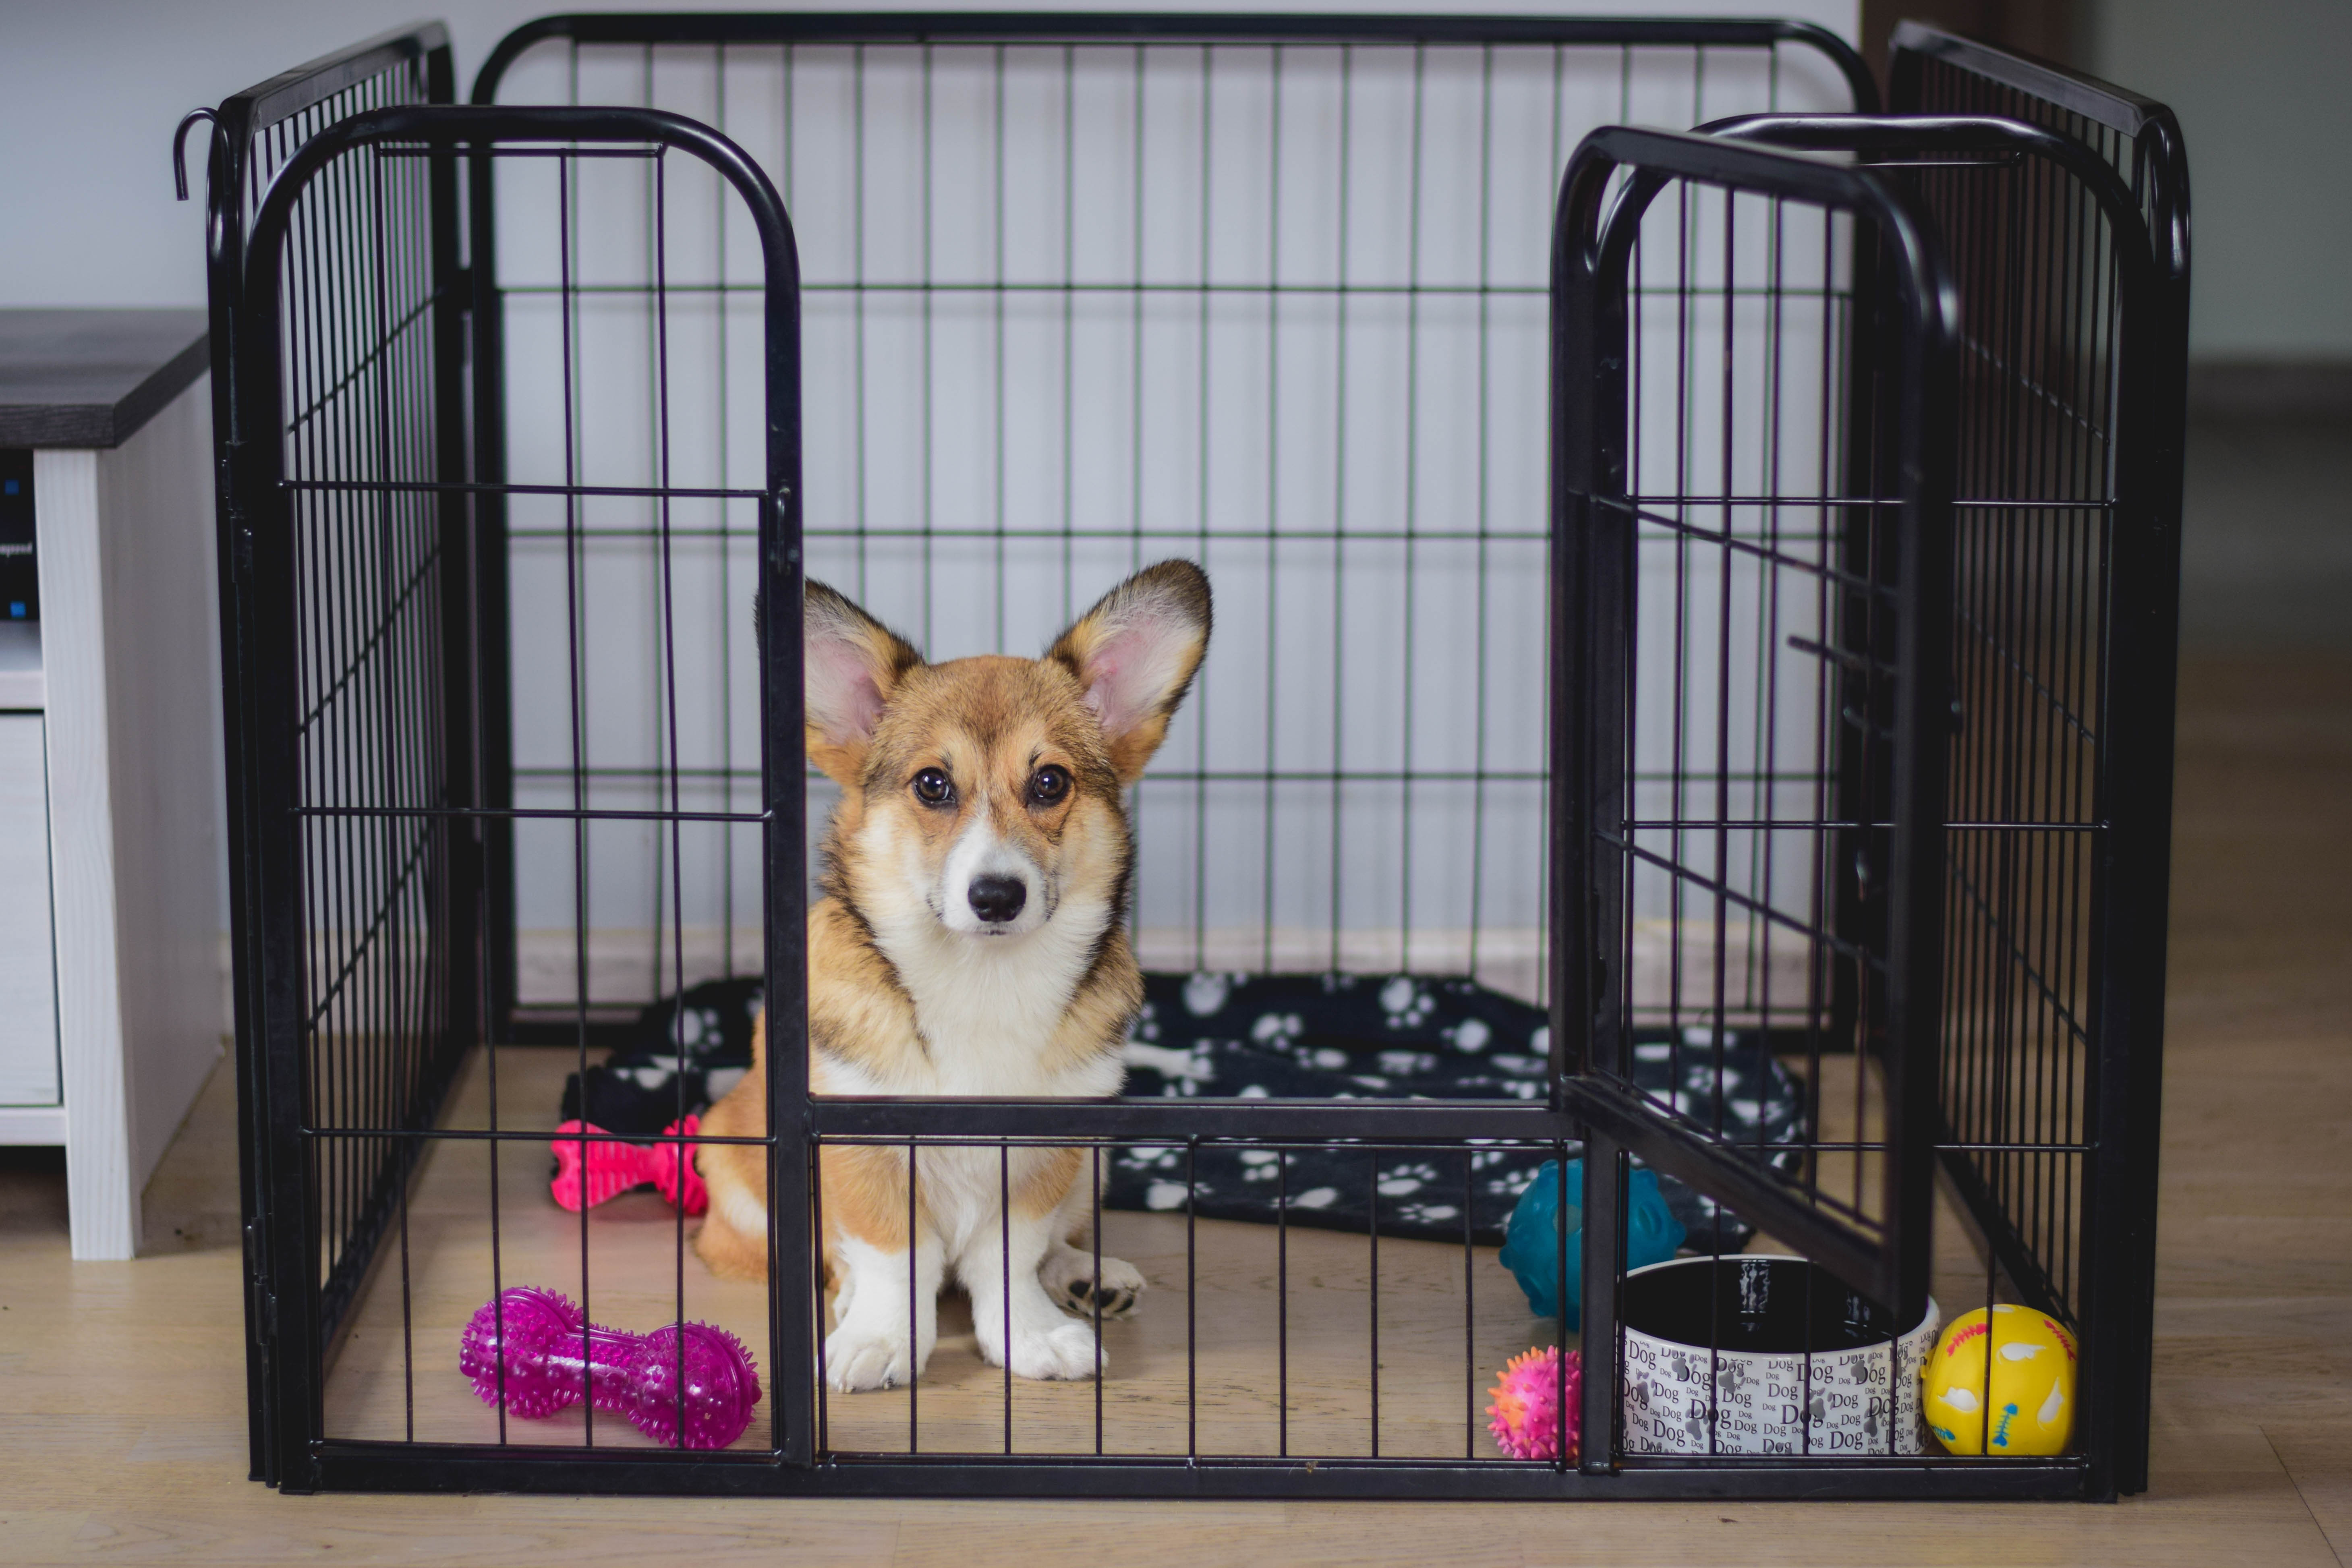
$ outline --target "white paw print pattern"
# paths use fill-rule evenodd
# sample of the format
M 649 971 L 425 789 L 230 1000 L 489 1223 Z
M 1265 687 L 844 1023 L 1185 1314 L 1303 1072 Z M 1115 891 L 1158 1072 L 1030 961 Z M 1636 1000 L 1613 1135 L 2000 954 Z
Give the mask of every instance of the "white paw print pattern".
M 1438 1173 L 1434 1166 L 1427 1163 L 1412 1163 L 1389 1167 L 1381 1171 L 1377 1185 L 1377 1192 L 1383 1196 L 1406 1196 L 1419 1192 L 1425 1185 L 1438 1179 Z
M 1492 1031 L 1486 1022 L 1474 1016 L 1464 1019 L 1445 1033 L 1458 1050 L 1467 1054 L 1475 1054 L 1484 1050 L 1492 1037 Z
M 1255 1044 L 1273 1049 L 1283 1049 L 1303 1034 L 1303 1019 L 1296 1013 L 1282 1014 L 1268 1013 L 1259 1016 L 1251 1027 L 1251 1038 Z
M 1391 977 L 1383 985 L 1379 998 L 1389 1027 L 1398 1029 L 1417 1027 L 1427 1020 L 1435 1009 L 1435 999 L 1427 989 L 1408 974 Z
M 1224 1007 L 1232 987 L 1232 977 L 1223 973 L 1209 972 L 1197 972 L 1188 978 L 1183 988 L 1183 998 L 1187 1010 L 1196 1016 L 1210 1016 Z
M 1282 1156 L 1276 1150 L 1243 1150 L 1237 1157 L 1243 1168 L 1243 1180 L 1253 1183 L 1275 1181 L 1280 1173 Z
M 1457 1205 L 1445 1204 L 1410 1204 L 1399 1206 L 1397 1216 L 1408 1224 L 1433 1225 L 1458 1218 L 1462 1213 Z

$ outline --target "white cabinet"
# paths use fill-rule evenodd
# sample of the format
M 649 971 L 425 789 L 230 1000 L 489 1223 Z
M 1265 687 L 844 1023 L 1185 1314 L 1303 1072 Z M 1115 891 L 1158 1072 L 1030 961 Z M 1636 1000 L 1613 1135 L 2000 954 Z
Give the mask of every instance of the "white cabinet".
M 19 1136 L 28 1136 L 45 1121 L 62 1129 L 62 1097 L 56 1005 L 44 721 L 40 713 L 0 711 L 0 1118 L 16 1123 Z
M 140 1249 L 144 1191 L 200 1088 L 221 1058 L 226 1036 L 225 890 L 210 404 L 202 311 L 0 311 L 0 448 L 29 452 L 38 623 L 0 624 L 0 1142 L 64 1143 L 73 1256 L 127 1259 Z

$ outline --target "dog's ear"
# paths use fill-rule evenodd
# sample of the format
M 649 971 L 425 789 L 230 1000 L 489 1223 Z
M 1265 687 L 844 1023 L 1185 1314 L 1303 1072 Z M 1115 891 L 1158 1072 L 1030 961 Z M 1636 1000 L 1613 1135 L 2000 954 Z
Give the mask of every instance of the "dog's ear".
M 803 594 L 805 742 L 808 758 L 845 787 L 857 787 L 874 729 L 894 689 L 908 672 L 922 663 L 918 651 L 845 597 L 818 581 L 808 580 Z
M 1212 596 L 1205 574 L 1192 563 L 1176 558 L 1149 566 L 1110 592 L 1054 643 L 1045 658 L 1065 668 L 1077 679 L 1087 705 L 1101 724 L 1115 771 L 1123 783 L 1135 783 L 1165 737 L 1168 725 L 1202 660 L 1212 626 Z

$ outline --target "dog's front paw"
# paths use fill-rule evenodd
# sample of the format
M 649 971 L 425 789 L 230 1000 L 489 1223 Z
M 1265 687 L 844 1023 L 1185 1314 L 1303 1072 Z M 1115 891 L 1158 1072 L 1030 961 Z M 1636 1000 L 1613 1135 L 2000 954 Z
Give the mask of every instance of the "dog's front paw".
M 1013 1372 L 1024 1377 L 1040 1380 L 1078 1380 L 1095 1376 L 1098 1369 L 1108 1369 L 1108 1357 L 1099 1352 L 1091 1324 L 1066 1323 L 1061 1326 L 1038 1331 L 1014 1333 L 1010 1363 Z
M 1050 1253 L 1040 1267 L 1040 1282 L 1057 1305 L 1081 1317 L 1091 1319 L 1096 1310 L 1097 1268 L 1093 1254 L 1064 1247 Z M 1122 1319 L 1133 1312 L 1147 1284 L 1141 1271 L 1123 1260 L 1106 1256 L 1099 1262 L 1100 1313 L 1105 1320 Z
M 828 1336 L 825 1342 L 825 1381 L 834 1391 L 846 1394 L 897 1386 L 908 1381 L 908 1341 L 904 1331 L 884 1331 L 846 1324 Z

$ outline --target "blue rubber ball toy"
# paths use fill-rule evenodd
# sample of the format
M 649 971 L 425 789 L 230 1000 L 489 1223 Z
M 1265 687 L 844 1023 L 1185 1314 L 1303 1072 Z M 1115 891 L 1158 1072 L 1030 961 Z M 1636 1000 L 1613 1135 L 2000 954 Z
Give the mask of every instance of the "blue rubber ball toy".
M 1536 1316 L 1563 1316 L 1565 1331 L 1580 1330 L 1582 1166 L 1580 1159 L 1566 1163 L 1564 1198 L 1560 1163 L 1547 1163 L 1517 1201 L 1508 1223 L 1499 1261 L 1516 1276 Z M 1666 1206 L 1654 1171 L 1633 1170 L 1627 1191 L 1628 1229 L 1624 1267 L 1629 1270 L 1672 1258 L 1685 1237 L 1685 1229 Z M 1555 1295 L 1561 1283 L 1559 1209 L 1566 1204 L 1565 1313 Z

